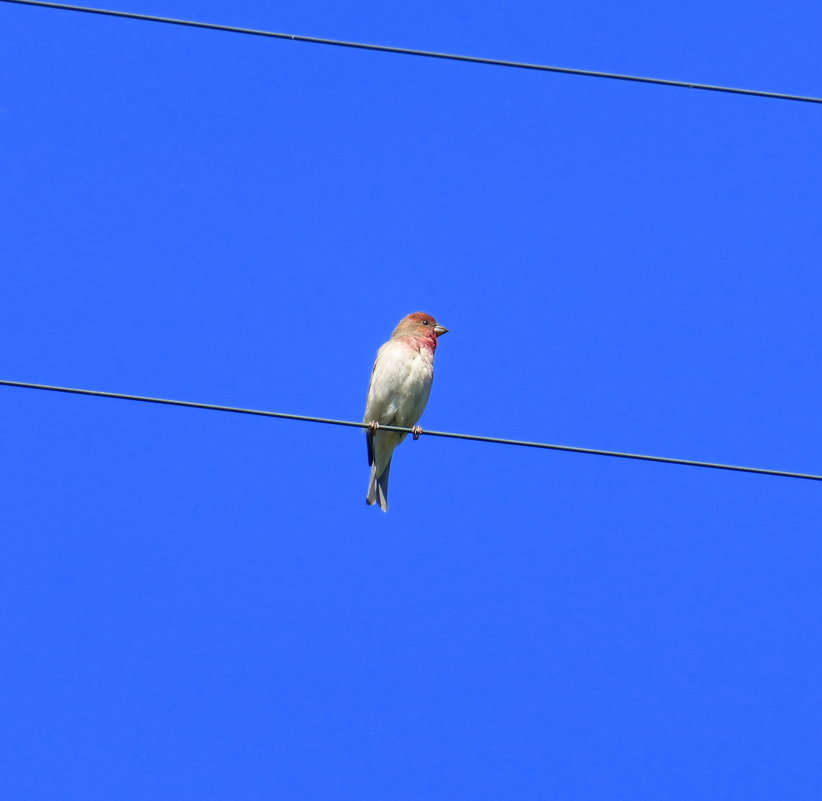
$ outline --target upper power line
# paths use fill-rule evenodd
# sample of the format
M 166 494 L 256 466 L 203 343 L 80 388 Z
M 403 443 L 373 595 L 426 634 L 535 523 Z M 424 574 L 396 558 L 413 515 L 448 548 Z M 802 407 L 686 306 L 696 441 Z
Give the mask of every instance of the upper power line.
M 486 65 L 609 79 L 758 97 L 821 104 L 822 98 L 690 82 L 530 63 L 363 43 L 283 33 L 189 20 L 171 18 L 121 11 L 34 0 L 0 0 L 2 2 L 87 13 L 138 20 L 279 39 L 389 53 L 481 64 Z
M 517 440 L 419 429 L 385 425 L 379 425 L 380 429 L 403 433 L 412 433 L 415 439 L 421 434 L 440 437 L 568 452 L 705 468 L 808 480 L 822 481 L 822 475 L 810 474 L 657 456 Z M 0 385 L 73 394 L 217 411 L 351 427 L 368 428 L 369 423 L 340 420 L 211 404 L 109 392 L 5 380 L 0 379 Z

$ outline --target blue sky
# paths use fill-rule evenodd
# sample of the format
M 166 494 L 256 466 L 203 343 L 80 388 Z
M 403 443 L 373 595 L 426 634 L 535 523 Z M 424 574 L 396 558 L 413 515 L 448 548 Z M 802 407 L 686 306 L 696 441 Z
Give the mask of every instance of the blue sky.
M 424 309 L 452 330 L 441 340 L 425 428 L 820 473 L 821 121 L 819 106 L 378 54 L 1 4 L 0 179 L 4 378 L 346 419 L 361 419 L 373 356 L 402 315 Z M 820 782 L 822 497 L 815 483 L 422 437 L 396 451 L 388 515 L 364 504 L 368 475 L 364 437 L 354 429 L 0 388 L 4 798 L 10 799 L 717 799 L 816 799 Z M 394 3 L 131 2 L 123 10 L 325 37 L 818 96 L 822 94 L 817 3 Z

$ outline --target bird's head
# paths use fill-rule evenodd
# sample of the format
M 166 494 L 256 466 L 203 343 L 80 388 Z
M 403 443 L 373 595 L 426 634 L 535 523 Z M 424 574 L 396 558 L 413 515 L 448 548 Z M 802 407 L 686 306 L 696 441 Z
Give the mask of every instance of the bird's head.
M 448 329 L 437 323 L 436 319 L 430 315 L 422 312 L 416 312 L 407 316 L 400 321 L 393 333 L 391 338 L 410 337 L 429 339 L 435 343 L 438 337 L 448 332 Z

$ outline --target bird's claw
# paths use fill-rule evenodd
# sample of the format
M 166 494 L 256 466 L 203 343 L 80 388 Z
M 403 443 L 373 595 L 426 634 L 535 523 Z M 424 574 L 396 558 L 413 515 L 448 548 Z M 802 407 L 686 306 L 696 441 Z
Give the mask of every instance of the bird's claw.
M 418 440 L 420 436 L 423 432 L 423 429 L 419 425 L 415 425 L 411 429 L 413 440 Z
M 378 421 L 374 420 L 369 424 L 369 428 L 372 432 L 376 432 L 380 427 L 380 425 Z

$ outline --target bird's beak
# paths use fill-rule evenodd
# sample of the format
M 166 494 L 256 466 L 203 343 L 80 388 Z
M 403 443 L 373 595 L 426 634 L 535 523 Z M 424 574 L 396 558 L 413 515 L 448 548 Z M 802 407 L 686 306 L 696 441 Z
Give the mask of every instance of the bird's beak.
M 435 325 L 433 329 L 434 333 L 438 336 L 448 333 L 449 329 L 448 329 L 443 326 L 439 325 Z

